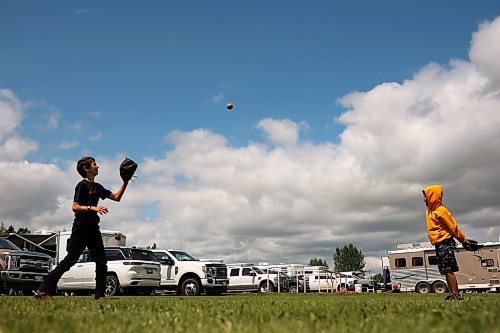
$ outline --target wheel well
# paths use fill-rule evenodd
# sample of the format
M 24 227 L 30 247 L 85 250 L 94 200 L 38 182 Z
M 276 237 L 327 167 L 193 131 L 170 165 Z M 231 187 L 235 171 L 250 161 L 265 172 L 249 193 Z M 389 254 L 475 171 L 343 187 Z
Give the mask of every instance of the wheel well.
M 262 287 L 263 285 L 267 285 L 267 281 L 269 281 L 269 286 L 272 288 L 274 288 L 274 283 L 270 280 L 265 280 L 261 281 L 261 282 L 259 286 Z
M 116 273 L 117 272 L 109 271 L 106 274 L 106 276 L 112 276 L 116 278 L 118 282 L 119 291 L 122 291 L 122 289 L 120 281 Z
M 426 281 L 420 281 L 416 283 L 415 288 L 415 289 L 419 289 L 417 288 L 421 285 L 427 285 L 432 291 L 432 284 L 434 283 L 430 283 Z
M 199 284 L 202 293 L 203 291 L 203 286 L 202 286 L 200 277 L 195 273 L 186 273 L 180 278 L 178 288 L 180 290 L 182 286 L 182 285 L 186 279 L 193 278 L 197 280 Z

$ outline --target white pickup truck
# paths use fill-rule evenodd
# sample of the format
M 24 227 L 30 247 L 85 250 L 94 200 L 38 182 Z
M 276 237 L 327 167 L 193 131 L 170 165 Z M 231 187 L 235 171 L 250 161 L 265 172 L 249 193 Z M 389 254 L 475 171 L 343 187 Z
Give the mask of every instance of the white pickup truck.
M 180 295 L 191 296 L 195 296 L 199 295 L 203 292 L 210 295 L 219 295 L 227 291 L 229 280 L 227 276 L 227 266 L 222 263 L 201 261 L 183 250 L 168 249 L 170 250 L 152 250 L 154 255 L 161 265 L 161 278 L 160 289 L 169 290 L 174 290 Z
M 228 264 L 229 278 L 230 283 L 229 286 L 228 291 L 251 291 L 268 292 L 277 291 L 278 287 L 278 273 L 270 270 L 265 272 L 253 264 L 245 264 Z M 289 278 L 285 273 L 280 273 L 280 290 L 288 290 L 289 286 Z

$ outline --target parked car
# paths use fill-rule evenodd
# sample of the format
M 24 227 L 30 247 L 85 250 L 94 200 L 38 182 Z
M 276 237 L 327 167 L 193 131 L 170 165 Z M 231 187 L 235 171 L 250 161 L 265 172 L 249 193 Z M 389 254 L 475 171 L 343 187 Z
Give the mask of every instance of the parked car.
M 173 249 L 167 250 L 152 250 L 154 255 L 161 264 L 161 278 L 160 289 L 167 290 L 175 290 L 177 294 L 188 296 L 196 296 L 204 292 L 211 295 L 219 295 L 227 291 L 229 280 L 227 276 L 227 267 L 224 263 L 207 261 L 201 261 L 185 251 Z
M 117 295 L 121 293 L 136 294 L 151 294 L 153 290 L 158 288 L 161 281 L 160 264 L 156 259 L 151 251 L 147 250 L 127 247 L 106 247 L 105 250 L 108 270 L 106 280 L 106 296 L 110 296 Z M 61 277 L 57 286 L 60 291 L 71 292 L 88 292 L 95 289 L 95 265 L 88 250 L 85 250 L 75 265 Z
M 8 240 L 0 237 L 0 294 L 31 294 L 31 291 L 37 289 L 52 267 L 52 258 L 48 255 L 41 253 L 20 250 L 20 248 Z

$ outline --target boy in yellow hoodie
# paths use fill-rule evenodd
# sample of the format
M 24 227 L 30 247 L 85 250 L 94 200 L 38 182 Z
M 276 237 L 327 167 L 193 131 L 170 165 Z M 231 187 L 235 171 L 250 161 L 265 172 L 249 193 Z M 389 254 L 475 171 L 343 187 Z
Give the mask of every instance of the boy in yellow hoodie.
M 461 231 L 449 210 L 442 204 L 443 188 L 441 185 L 432 185 L 427 187 L 422 191 L 425 203 L 427 207 L 426 220 L 428 235 L 431 244 L 435 245 L 438 262 L 438 267 L 440 274 L 445 275 L 450 294 L 446 298 L 446 300 L 463 300 L 463 298 L 459 293 L 457 279 L 454 272 L 460 271 L 455 256 L 456 245 L 454 239 L 455 238 L 463 244 L 468 242 L 463 232 Z

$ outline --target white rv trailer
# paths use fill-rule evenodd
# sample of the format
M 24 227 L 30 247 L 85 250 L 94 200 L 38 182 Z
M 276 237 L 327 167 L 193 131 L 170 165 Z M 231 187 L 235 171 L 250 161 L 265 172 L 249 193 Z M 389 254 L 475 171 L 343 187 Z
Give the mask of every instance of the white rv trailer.
M 437 259 L 434 246 L 429 243 L 411 243 L 409 244 L 399 245 L 396 250 L 388 251 L 391 280 L 393 285 L 397 284 L 401 291 L 425 293 L 433 292 L 438 293 L 443 293 L 447 292 L 447 288 L 445 276 L 441 275 L 438 270 Z M 475 252 L 468 252 L 459 244 L 455 254 L 459 268 L 459 271 L 455 273 L 458 283 L 459 289 L 463 291 L 470 290 L 491 290 L 500 291 L 500 241 L 483 243 L 483 247 L 479 250 Z
M 50 254 L 54 259 L 55 266 L 63 260 L 67 253 L 67 247 L 71 235 L 71 231 L 62 231 L 58 232 L 54 231 L 38 230 L 32 235 L 22 235 L 25 237 L 45 236 L 43 240 L 36 244 L 40 248 L 49 251 Z M 102 237 L 104 246 L 126 246 L 126 236 L 119 231 L 107 230 L 101 230 Z

